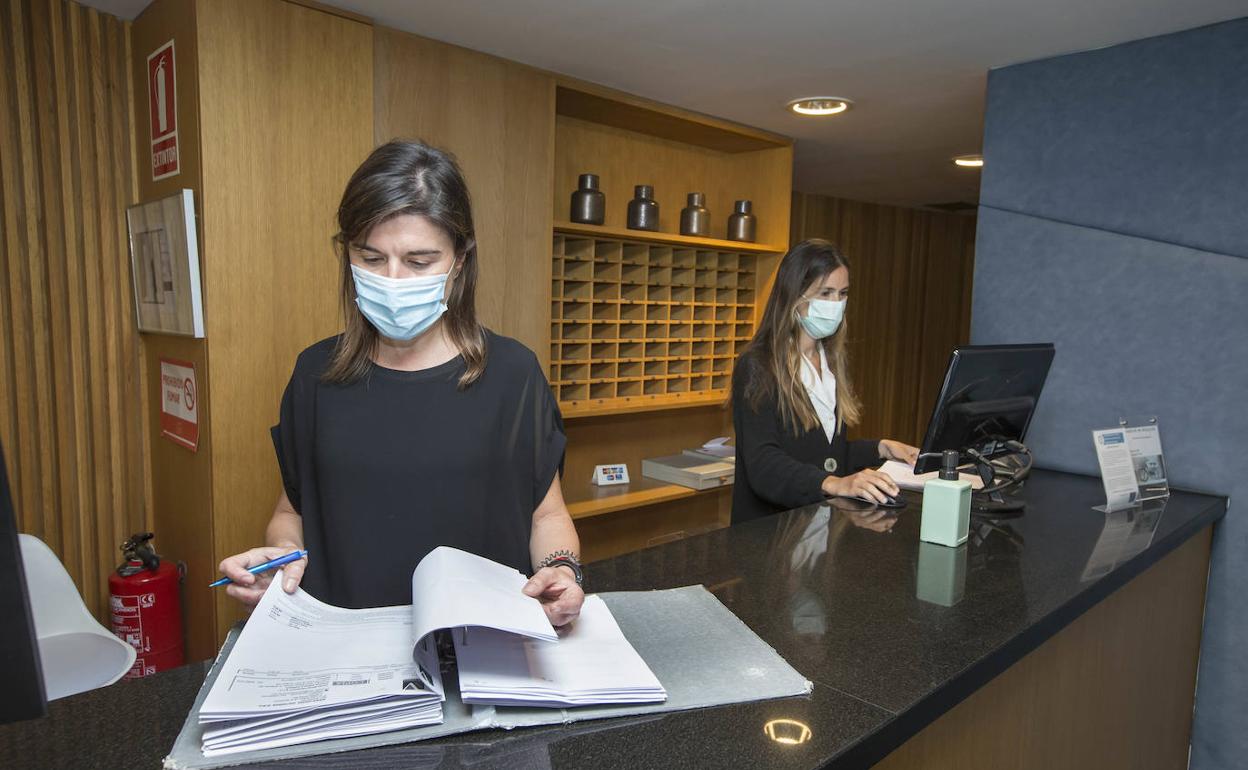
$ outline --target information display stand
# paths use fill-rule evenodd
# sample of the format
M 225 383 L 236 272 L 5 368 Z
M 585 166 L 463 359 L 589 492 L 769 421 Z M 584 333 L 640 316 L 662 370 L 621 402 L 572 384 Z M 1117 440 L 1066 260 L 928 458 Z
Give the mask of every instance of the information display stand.
M 1106 505 L 1092 507 L 1097 511 L 1108 512 L 1137 506 L 1145 501 L 1163 499 L 1169 496 L 1167 473 L 1161 445 L 1158 421 L 1156 416 L 1142 419 L 1121 418 L 1118 427 L 1091 431 L 1107 499 Z

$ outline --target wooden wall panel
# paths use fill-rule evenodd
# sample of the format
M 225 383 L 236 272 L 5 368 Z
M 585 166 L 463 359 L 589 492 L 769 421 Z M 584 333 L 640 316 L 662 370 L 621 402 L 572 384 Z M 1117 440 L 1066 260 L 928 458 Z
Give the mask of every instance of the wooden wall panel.
M 917 445 L 922 439 L 952 348 L 969 340 L 975 217 L 930 212 L 794 193 L 791 243 L 817 236 L 838 244 L 851 263 L 851 298 L 847 313 L 852 377 L 864 403 L 864 417 L 850 435 L 861 437 L 895 438 Z
M 211 397 L 207 385 L 209 374 L 207 340 L 159 334 L 145 334 L 141 336 L 148 428 L 145 434 L 151 460 L 152 525 L 159 553 L 187 564 L 189 586 L 205 583 L 217 564 L 212 548 L 212 462 Z M 203 234 L 203 194 L 199 141 L 198 60 L 194 0 L 154 0 L 132 24 L 131 68 L 138 191 L 136 201 L 152 201 L 172 195 L 184 188 L 192 190 L 199 238 L 200 273 L 204 276 L 206 261 Z M 177 175 L 156 181 L 152 179 L 150 126 L 147 97 L 147 56 L 172 39 L 175 47 L 175 84 L 180 170 Z M 198 389 L 199 449 L 195 453 L 161 436 L 158 415 L 160 401 L 159 366 L 162 356 L 194 364 Z M 215 600 L 209 592 L 191 589 L 183 591 L 184 636 L 188 660 L 201 660 L 215 655 Z
M 121 557 L 116 546 L 131 533 L 150 526 L 138 338 L 133 319 L 124 210 L 135 195 L 129 80 L 130 30 L 121 20 L 64 0 L 19 0 L 0 7 L 0 61 L 6 76 L 0 79 L 0 250 L 0 437 L 6 448 L 20 528 L 45 540 L 64 562 L 88 606 L 101 621 L 107 622 L 107 575 Z
M 206 332 L 212 373 L 207 385 L 211 405 L 213 545 L 215 560 L 261 543 L 281 485 L 269 429 L 276 422 L 280 398 L 299 352 L 308 345 L 340 331 L 338 267 L 331 245 L 336 209 L 347 179 L 373 146 L 373 28 L 366 24 L 280 0 L 218 0 L 196 3 L 203 182 L 203 226 Z M 221 593 L 216 594 L 218 640 L 242 612 L 238 604 Z
M 548 204 L 552 180 L 554 89 L 552 77 L 521 65 L 458 47 L 380 27 L 375 30 L 375 141 L 380 144 L 395 138 L 420 139 L 453 152 L 459 160 L 471 192 L 479 245 L 478 314 L 485 326 L 525 343 L 548 365 L 551 234 L 552 223 Z

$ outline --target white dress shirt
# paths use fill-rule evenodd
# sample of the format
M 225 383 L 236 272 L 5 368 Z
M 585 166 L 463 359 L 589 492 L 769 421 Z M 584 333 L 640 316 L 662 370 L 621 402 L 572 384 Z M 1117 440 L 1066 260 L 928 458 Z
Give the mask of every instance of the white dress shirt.
M 817 371 L 806 356 L 802 355 L 801 377 L 829 443 L 831 442 L 836 432 L 837 423 L 836 416 L 836 383 L 834 375 L 829 370 L 824 349 L 821 344 L 816 346 L 819 352 L 820 371 Z

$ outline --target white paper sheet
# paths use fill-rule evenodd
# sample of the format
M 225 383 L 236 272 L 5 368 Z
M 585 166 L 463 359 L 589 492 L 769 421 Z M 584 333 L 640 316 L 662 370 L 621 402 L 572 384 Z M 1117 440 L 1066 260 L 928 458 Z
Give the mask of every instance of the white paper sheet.
M 623 634 L 609 610 L 599 597 L 591 595 L 585 601 L 579 616 L 557 642 L 529 639 L 488 629 L 470 629 L 465 640 L 461 634 L 455 636 L 461 696 L 465 703 L 507 705 L 572 706 L 602 703 L 633 703 L 663 701 L 666 697 L 666 691 Z
M 412 576 L 412 625 L 415 638 L 421 638 L 437 629 L 471 626 L 487 627 L 531 637 L 553 641 L 558 638 L 538 600 L 521 593 L 527 578 L 515 569 L 457 549 L 442 546 L 433 550 L 419 563 Z
M 923 485 L 928 481 L 938 478 L 939 471 L 934 471 L 922 474 L 916 475 L 912 465 L 893 460 L 888 460 L 878 470 L 889 476 L 901 489 L 915 491 L 922 491 Z M 978 475 L 964 472 L 959 472 L 960 480 L 970 482 L 973 490 L 983 489 L 983 481 Z

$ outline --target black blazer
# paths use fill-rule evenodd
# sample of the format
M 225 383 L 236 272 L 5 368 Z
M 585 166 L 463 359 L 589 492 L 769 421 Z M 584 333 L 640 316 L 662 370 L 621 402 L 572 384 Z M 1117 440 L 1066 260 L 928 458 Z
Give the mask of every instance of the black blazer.
M 738 359 L 733 379 L 732 409 L 736 440 L 736 464 L 733 496 L 732 523 L 737 523 L 819 502 L 825 499 L 821 486 L 827 475 L 845 476 L 879 463 L 878 440 L 846 440 L 843 424 L 839 428 L 830 443 L 821 425 L 796 435 L 782 422 L 774 395 L 762 403 L 759 411 L 752 410 L 745 397 L 746 386 L 754 377 L 768 376 L 760 363 L 749 353 Z M 830 474 L 824 467 L 829 458 L 835 461 L 835 470 Z

